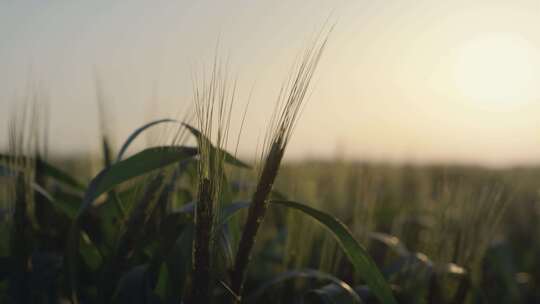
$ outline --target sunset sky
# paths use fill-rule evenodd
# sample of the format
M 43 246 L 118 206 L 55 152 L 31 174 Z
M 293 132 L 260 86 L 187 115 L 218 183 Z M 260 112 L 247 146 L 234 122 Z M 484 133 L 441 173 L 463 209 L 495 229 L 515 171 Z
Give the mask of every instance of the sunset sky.
M 332 0 L 256 1 L 240 0 L 224 1 L 18 1 L 0 1 L 0 120 L 5 126 L 16 105 L 32 92 L 49 101 L 51 109 L 50 147 L 52 152 L 63 154 L 99 151 L 96 85 L 97 78 L 109 103 L 107 107 L 117 146 L 135 128 L 152 119 L 164 117 L 180 118 L 191 102 L 193 72 L 209 70 L 219 40 L 218 55 L 228 59 L 232 77 L 238 77 L 238 119 L 252 89 L 253 94 L 240 146 L 241 156 L 254 157 L 280 88 L 297 56 L 327 21 L 336 25 L 316 75 L 311 94 L 287 153 L 290 158 L 341 157 L 382 161 L 442 162 L 446 161 L 500 165 L 540 163 L 540 1 L 435 1 L 431 0 L 397 1 Z M 7 128 L 0 128 L 0 149 L 6 149 Z M 233 134 L 240 123 L 233 122 Z

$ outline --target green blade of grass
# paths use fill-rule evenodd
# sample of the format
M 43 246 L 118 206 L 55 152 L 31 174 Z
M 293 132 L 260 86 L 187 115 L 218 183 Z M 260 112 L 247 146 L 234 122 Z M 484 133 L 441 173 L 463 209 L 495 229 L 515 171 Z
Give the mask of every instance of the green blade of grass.
M 301 278 L 329 281 L 335 284 L 345 291 L 355 303 L 362 303 L 362 301 L 349 284 L 330 274 L 320 271 L 312 269 L 300 269 L 298 270 L 292 270 L 280 274 L 271 280 L 262 285 L 253 292 L 246 300 L 247 303 L 259 303 L 259 299 L 265 294 L 270 291 L 274 291 L 278 285 L 285 283 L 285 282 Z
M 223 209 L 222 212 L 218 228 L 220 228 L 228 222 L 231 218 L 234 215 L 240 210 L 246 208 L 248 208 L 250 204 L 249 202 L 245 202 L 239 201 L 241 202 L 235 202 L 227 204 Z
M 396 303 L 391 291 L 390 287 L 367 252 L 354 238 L 347 227 L 341 222 L 330 215 L 302 204 L 290 201 L 271 200 L 271 204 L 277 204 L 298 210 L 316 219 L 321 224 L 331 231 L 338 241 L 356 270 L 366 282 L 376 296 L 384 303 L 389 303 L 394 304 Z M 222 225 L 228 221 L 235 213 L 242 209 L 249 207 L 249 203 L 245 202 L 238 202 L 230 205 L 227 211 L 222 216 Z
M 42 167 L 44 171 L 44 174 L 53 178 L 60 182 L 61 182 L 74 188 L 79 190 L 83 190 L 84 186 L 74 178 L 68 174 L 46 162 L 42 160 L 38 161 L 41 162 Z
M 190 280 L 190 276 L 192 265 L 192 247 L 194 235 L 194 229 L 193 225 L 188 225 L 181 233 L 179 237 L 176 240 L 171 250 L 166 259 L 166 263 L 169 269 L 169 288 L 167 297 L 169 301 L 167 303 L 179 303 L 184 293 L 186 286 Z
M 52 205 L 56 209 L 66 215 L 70 220 L 74 220 L 77 215 L 78 210 L 79 206 L 67 201 L 61 200 L 56 199 L 42 187 L 35 183 L 32 183 L 32 188 L 37 192 L 44 196 Z
M 278 205 L 294 209 L 303 213 L 315 219 L 332 233 L 340 245 L 357 272 L 367 284 L 379 300 L 385 304 L 397 304 L 392 294 L 390 287 L 365 249 L 356 241 L 347 227 L 341 222 L 332 216 L 328 214 L 299 203 L 291 201 L 283 201 L 275 200 L 270 202 L 273 205 Z
M 106 168 L 111 166 L 112 164 L 112 149 L 109 138 L 104 134 L 102 136 L 102 149 L 104 165 Z
M 80 254 L 84 262 L 92 271 L 96 271 L 103 261 L 101 255 L 98 250 L 85 232 L 81 232 L 80 237 L 81 237 L 80 242 Z
M 166 147 L 155 147 L 144 150 L 101 171 L 91 182 L 84 196 L 82 204 L 78 214 L 80 216 L 89 208 L 97 197 L 106 192 L 112 189 L 119 184 L 133 178 L 150 172 L 191 157 L 197 154 L 197 149 L 190 147 L 180 147 L 168 146 Z
M 168 270 L 167 265 L 164 263 L 160 265 L 160 269 L 159 269 L 157 281 L 154 291 L 160 298 L 161 302 L 165 302 L 167 298 L 167 284 L 170 279 L 169 278 Z
M 120 161 L 127 150 L 129 146 L 142 132 L 151 127 L 159 124 L 164 123 L 171 122 L 180 123 L 179 121 L 171 119 L 165 118 L 167 119 L 161 119 L 150 122 L 140 127 L 133 132 L 126 140 L 122 146 L 118 154 L 115 162 L 119 162 Z

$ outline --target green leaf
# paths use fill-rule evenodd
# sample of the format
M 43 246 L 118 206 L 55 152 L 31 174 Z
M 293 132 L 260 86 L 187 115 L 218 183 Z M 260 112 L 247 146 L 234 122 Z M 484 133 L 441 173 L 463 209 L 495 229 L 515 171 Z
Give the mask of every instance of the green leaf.
M 158 276 L 158 281 L 157 281 L 155 289 L 155 293 L 159 296 L 163 303 L 166 300 L 167 284 L 169 280 L 168 269 L 165 263 L 163 263 L 160 268 Z
M 46 162 L 42 160 L 37 160 L 42 163 L 41 164 L 44 174 L 57 180 L 58 181 L 70 186 L 74 188 L 79 190 L 83 190 L 84 186 L 74 178 L 68 174 Z
M 219 226 L 221 227 L 227 223 L 239 210 L 244 209 L 249 207 L 250 203 L 248 202 L 236 202 L 225 205 L 221 213 L 221 217 L 219 222 Z
M 210 146 L 212 147 L 221 153 L 224 157 L 224 161 L 229 164 L 235 166 L 243 168 L 251 168 L 249 165 L 241 161 L 226 151 L 220 149 L 216 149 L 211 143 L 209 139 L 203 134 L 200 131 L 186 123 L 182 124 L 196 137 L 198 144 L 199 148 L 201 145 L 202 141 L 210 143 L 209 147 Z
M 177 189 L 173 195 L 173 209 L 177 209 L 178 207 L 176 206 L 181 206 L 187 204 L 191 201 L 193 200 L 193 196 L 191 192 L 188 189 L 182 188 L 178 189 Z
M 169 269 L 168 274 L 168 280 L 169 286 L 167 294 L 167 299 L 173 303 L 179 303 L 184 293 L 185 286 L 188 281 L 192 268 L 191 264 L 192 260 L 192 247 L 194 231 L 193 225 L 188 225 L 182 232 L 176 241 L 166 260 L 166 263 Z
M 129 146 L 142 132 L 151 127 L 158 124 L 169 122 L 173 122 L 180 123 L 179 121 L 171 119 L 160 119 L 148 123 L 135 130 L 127 139 L 122 146 L 117 156 L 116 161 L 117 162 L 119 162 L 122 158 L 124 154 L 127 150 Z
M 197 149 L 190 147 L 177 147 L 170 146 L 166 147 L 155 147 L 144 150 L 101 171 L 91 182 L 84 196 L 83 203 L 79 211 L 79 216 L 85 212 L 92 204 L 97 197 L 106 192 L 112 189 L 119 184 L 128 180 L 174 163 L 190 158 L 197 154 Z
M 81 230 L 80 227 L 79 218 L 76 218 L 73 222 L 69 232 L 67 246 L 66 264 L 68 277 L 67 284 L 68 294 L 70 298 L 73 303 L 77 303 L 79 283 L 78 272 L 78 260 L 77 255 L 79 251 L 81 238 L 80 235 Z
M 119 208 L 118 204 L 113 203 L 113 197 L 109 196 L 107 201 L 92 208 L 99 217 L 94 227 L 95 233 L 99 236 L 96 240 L 98 248 L 103 252 L 110 252 L 114 248 L 120 232 L 124 231 L 125 223 L 122 212 Z M 130 204 L 133 204 L 134 199 L 125 201 Z
M 384 304 L 395 304 L 396 302 L 392 294 L 390 287 L 372 259 L 364 248 L 356 241 L 347 227 L 341 222 L 332 216 L 328 214 L 299 203 L 291 201 L 281 201 L 275 200 L 270 203 L 274 205 L 279 205 L 297 210 L 315 219 L 332 233 L 353 265 L 356 271 L 367 284 L 379 300 Z
M 270 193 L 270 199 L 277 200 L 288 200 L 287 196 L 284 194 L 276 190 L 272 190 Z
M 288 281 L 300 278 L 304 278 L 320 280 L 329 281 L 337 285 L 341 289 L 347 293 L 349 298 L 353 300 L 356 303 L 361 303 L 360 297 L 356 294 L 351 286 L 333 275 L 320 271 L 312 269 L 300 269 L 298 270 L 293 270 L 282 273 L 275 277 L 271 280 L 262 285 L 253 292 L 246 300 L 247 303 L 259 303 L 259 299 L 270 291 L 274 291 L 278 285 L 282 284 Z
M 99 252 L 88 236 L 85 232 L 81 232 L 81 236 L 80 245 L 79 251 L 86 265 L 93 271 L 97 270 L 101 264 L 102 264 L 103 260 Z
M 36 183 L 32 183 L 32 187 L 35 191 L 39 193 L 49 201 L 53 207 L 65 215 L 72 220 L 76 218 L 79 206 L 72 201 L 58 200 L 54 198 L 44 189 Z
M 102 149 L 104 164 L 105 167 L 110 167 L 112 163 L 112 150 L 109 139 L 106 134 L 102 134 Z
M 224 228 L 216 232 L 217 236 L 216 237 L 215 251 L 213 263 L 213 271 L 215 276 L 218 277 L 220 273 L 226 273 L 233 265 L 234 261 L 234 257 L 233 250 L 227 227 L 227 226 L 222 227 Z

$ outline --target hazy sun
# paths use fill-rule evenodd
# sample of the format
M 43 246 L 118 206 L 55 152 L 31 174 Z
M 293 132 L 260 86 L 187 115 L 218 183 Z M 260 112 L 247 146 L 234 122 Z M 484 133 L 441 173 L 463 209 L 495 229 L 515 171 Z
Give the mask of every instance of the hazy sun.
M 455 67 L 455 78 L 458 89 L 463 96 L 484 106 L 498 107 L 503 106 L 518 105 L 536 98 L 539 75 L 538 66 L 539 59 L 538 51 L 525 39 L 517 35 L 499 33 L 487 35 L 470 41 L 464 44 L 459 48 Z

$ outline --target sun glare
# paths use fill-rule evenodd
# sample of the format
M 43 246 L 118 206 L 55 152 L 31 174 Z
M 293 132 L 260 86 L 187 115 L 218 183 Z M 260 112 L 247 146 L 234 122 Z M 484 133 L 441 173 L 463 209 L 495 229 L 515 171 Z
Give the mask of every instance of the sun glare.
M 501 34 L 486 35 L 464 43 L 458 51 L 455 69 L 455 77 L 457 88 L 465 98 L 483 107 L 500 108 L 514 107 L 530 101 L 538 96 L 533 88 L 538 87 L 539 71 L 537 50 L 525 39 L 519 35 Z

